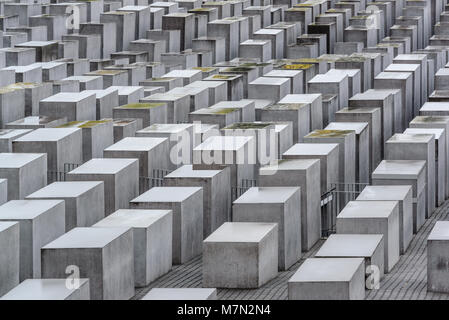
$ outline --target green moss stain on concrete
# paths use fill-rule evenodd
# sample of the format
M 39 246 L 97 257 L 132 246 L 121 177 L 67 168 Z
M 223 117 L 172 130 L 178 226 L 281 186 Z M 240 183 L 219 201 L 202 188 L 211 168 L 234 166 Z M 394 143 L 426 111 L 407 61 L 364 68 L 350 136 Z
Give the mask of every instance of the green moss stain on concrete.
M 159 107 L 164 105 L 164 103 L 132 103 L 134 104 L 129 104 L 117 107 L 117 108 L 126 109 L 148 109 L 156 107 Z
M 353 132 L 354 131 L 348 130 L 316 130 L 313 132 L 306 136 L 309 137 L 320 137 L 325 138 L 342 137 Z
M 225 115 L 236 111 L 237 110 L 239 109 L 236 108 L 219 108 L 221 109 L 213 110 L 212 113 L 221 115 Z

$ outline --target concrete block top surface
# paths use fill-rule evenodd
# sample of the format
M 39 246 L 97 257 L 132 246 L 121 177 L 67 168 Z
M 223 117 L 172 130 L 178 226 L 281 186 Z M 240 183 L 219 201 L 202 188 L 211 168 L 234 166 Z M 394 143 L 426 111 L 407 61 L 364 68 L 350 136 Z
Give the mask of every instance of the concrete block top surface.
M 217 130 L 218 133 L 219 126 L 216 124 L 197 123 L 196 123 L 193 124 L 194 129 L 194 133 L 204 133 L 209 131 L 210 130 Z
M 254 39 L 249 39 L 240 43 L 240 45 L 265 45 L 271 42 L 269 41 L 271 40 Z
M 385 200 L 373 201 L 360 201 L 350 201 L 337 216 L 338 219 L 353 218 L 388 218 L 398 205 L 398 201 L 389 201 Z
M 442 68 L 438 70 L 435 75 L 438 76 L 445 76 L 449 75 L 449 68 Z
M 130 6 L 125 6 L 116 10 L 120 11 L 140 11 L 148 9 L 148 6 L 144 6 L 128 5 Z
M 449 221 L 437 221 L 428 237 L 428 240 L 436 240 L 436 241 L 440 240 L 445 241 L 449 240 Z
M 368 96 L 374 97 L 378 97 L 377 101 L 378 100 L 382 99 L 383 100 L 385 99 L 392 94 L 395 94 L 400 92 L 402 90 L 398 89 L 390 88 L 392 89 L 370 89 L 364 92 L 362 95 L 366 94 Z
M 253 137 L 235 136 L 213 136 L 208 138 L 201 144 L 194 148 L 194 151 L 209 150 L 237 151 L 242 149 L 246 145 L 253 139 Z
M 211 178 L 215 176 L 221 172 L 223 170 L 193 170 L 193 166 L 191 165 L 184 165 L 176 169 L 165 176 L 164 178 Z
M 176 13 L 170 13 L 163 16 L 164 17 L 177 17 L 186 18 L 192 16 L 194 16 L 194 14 L 192 13 L 174 12 Z
M 421 173 L 425 170 L 426 166 L 426 161 L 422 160 L 383 160 L 373 172 L 373 178 L 384 179 L 393 179 L 397 178 L 402 179 L 417 179 Z
M 79 289 L 73 288 L 67 288 L 66 279 L 27 279 L 21 283 L 10 291 L 0 298 L 0 300 L 63 300 Z M 89 280 L 81 278 L 79 282 L 80 287 L 87 284 Z
M 254 32 L 254 35 L 276 35 L 281 34 L 285 31 L 277 29 L 270 29 L 264 28 L 262 29 L 257 30 L 259 31 Z
M 261 241 L 270 233 L 275 229 L 277 229 L 277 223 L 267 223 L 245 222 L 225 222 L 208 237 L 203 241 L 204 243 L 211 242 L 231 242 L 229 243 L 245 242 L 243 243 L 252 242 L 258 243 Z
M 216 295 L 216 288 L 152 288 L 141 300 L 204 300 L 208 299 L 212 295 Z
M 137 122 L 137 119 L 132 118 L 128 119 L 120 118 L 122 119 L 114 119 L 113 122 L 113 126 L 121 126 L 123 127 L 128 125 L 134 122 Z
M 343 81 L 344 79 L 348 77 L 348 75 L 347 74 L 339 73 L 327 73 L 325 74 L 319 74 L 313 77 L 308 83 L 339 83 Z
M 141 100 L 142 102 L 147 101 L 175 101 L 187 96 L 189 95 L 187 94 L 176 94 L 172 92 L 167 92 L 165 93 L 156 93 L 148 97 L 142 98 Z
M 405 143 L 403 142 L 410 143 L 427 143 L 431 142 L 434 138 L 433 134 L 407 134 L 403 133 L 405 134 L 396 134 L 391 137 L 387 140 L 387 143 Z
M 355 273 L 360 266 L 364 262 L 364 258 L 307 258 L 304 262 L 298 269 L 294 275 L 290 278 L 289 282 L 339 282 L 343 281 L 348 282 L 352 279 Z
M 338 144 L 334 143 L 297 143 L 291 147 L 283 154 L 284 156 L 305 155 L 327 155 L 334 150 L 338 148 Z
M 45 116 L 30 116 L 14 121 L 8 123 L 10 126 L 11 124 L 18 125 L 36 125 L 47 124 L 57 120 L 65 121 L 66 118 L 62 118 L 58 119 Z
M 129 109 L 136 110 L 149 109 L 157 107 L 160 107 L 165 105 L 165 103 L 131 103 L 133 104 L 128 104 L 115 107 L 113 108 L 116 109 Z M 153 98 L 154 95 L 150 96 Z
M 0 51 L 5 52 L 12 52 L 17 53 L 36 50 L 33 48 L 27 48 L 15 47 L 13 48 L 4 48 L 0 49 Z
M 94 127 L 103 125 L 107 123 L 112 123 L 114 119 L 101 119 L 101 120 L 81 121 L 72 121 L 64 124 L 57 127 L 55 128 L 73 128 L 90 129 Z
M 363 257 L 372 256 L 378 246 L 382 241 L 384 235 L 378 234 L 332 234 L 323 244 L 319 250 L 315 255 L 315 257 L 331 257 L 335 256 L 344 257 Z
M 328 126 L 324 129 L 327 130 L 354 130 L 357 135 L 361 133 L 364 130 L 368 128 L 369 124 L 370 123 L 364 122 L 332 122 L 328 124 Z
M 299 187 L 252 187 L 233 202 L 235 204 L 246 204 L 251 203 L 255 204 L 262 203 L 285 203 L 289 199 L 297 192 L 301 192 Z
M 132 200 L 133 203 L 140 202 L 181 202 L 189 198 L 198 192 L 203 189 L 200 187 L 154 187 Z
M 435 139 L 437 139 L 437 140 L 445 133 L 445 129 L 431 128 L 407 128 L 404 132 L 404 134 L 411 135 L 434 135 Z
M 389 80 L 406 80 L 413 75 L 410 74 L 412 73 L 404 72 L 381 72 L 374 78 L 377 80 L 384 80 L 382 79 Z
M 17 82 L 19 83 L 15 83 L 8 86 L 9 88 L 20 89 L 29 89 L 38 88 L 46 85 L 50 85 L 51 84 L 32 82 Z
M 228 130 L 254 130 L 265 130 L 269 129 L 274 128 L 272 122 L 267 122 L 256 121 L 252 122 L 239 122 L 222 128 L 222 132 L 226 135 Z
M 58 43 L 58 41 L 30 41 L 26 42 L 18 44 L 19 46 L 24 47 L 43 47 Z
M 154 7 L 150 7 L 150 12 L 154 13 L 157 12 L 164 12 L 164 8 Z
M 92 226 L 95 227 L 121 227 L 142 228 L 146 228 L 150 226 L 157 221 L 166 215 L 171 214 L 172 210 L 153 210 L 131 209 L 120 209 L 109 215 Z
M 216 88 L 224 85 L 224 82 L 222 81 L 214 81 L 212 80 L 204 81 L 200 80 L 202 81 L 195 81 L 184 87 L 199 87 Z
M 152 125 L 137 131 L 137 133 L 167 133 L 169 134 L 182 132 L 192 127 L 194 125 L 192 124 L 186 124 L 181 123 L 177 124 L 154 124 Z
M 341 74 L 343 76 L 354 77 L 356 74 L 361 73 L 360 69 L 331 69 L 325 74 L 327 75 L 331 75 L 336 74 L 334 75 L 339 75 Z
M 36 217 L 54 207 L 64 203 L 64 200 L 12 200 L 0 206 L 0 219 L 5 220 L 5 219 L 18 220 L 27 220 L 36 218 Z
M 366 186 L 356 199 L 359 200 L 390 200 L 397 201 L 402 200 L 406 197 L 408 193 L 412 191 L 412 185 L 389 185 L 381 186 L 377 185 L 375 186 Z
M 293 77 L 298 75 L 302 73 L 304 71 L 300 70 L 273 70 L 271 71 L 270 71 L 263 76 L 268 77 Z
M 399 61 L 407 61 L 422 60 L 427 58 L 427 55 L 425 54 L 421 54 L 415 53 L 417 54 L 400 54 L 395 57 L 394 60 Z
M 168 138 L 144 137 L 126 137 L 114 144 L 103 150 L 105 151 L 149 151 L 168 140 Z
M 90 191 L 97 186 L 103 184 L 103 181 L 63 181 L 52 183 L 27 196 L 28 199 L 33 198 L 61 197 L 62 198 L 77 197 L 85 193 Z
M 62 79 L 63 80 L 75 80 L 81 82 L 87 82 L 93 80 L 103 78 L 100 76 L 87 76 L 79 75 L 77 76 L 72 76 Z M 93 93 L 97 94 L 97 93 L 105 91 L 106 90 L 84 90 L 83 92 Z
M 28 66 L 33 66 L 42 67 L 44 69 L 50 69 L 56 67 L 65 65 L 65 63 L 63 62 L 59 62 L 51 61 L 49 62 L 37 62 L 30 65 Z
M 44 157 L 46 157 L 46 153 L 0 153 L 0 168 L 20 168 L 29 163 L 37 159 Z
M 12 221 L 0 221 L 0 233 L 8 229 L 17 224 L 18 224 L 18 222 Z
M 132 164 L 138 162 L 138 159 L 114 158 L 95 158 L 88 161 L 87 162 L 71 171 L 70 170 L 70 174 L 115 174 Z
M 390 65 L 386 67 L 385 71 L 388 72 L 412 72 L 417 71 L 420 67 L 420 65 L 418 64 L 390 64 Z
M 33 70 L 40 69 L 41 67 L 42 66 L 32 65 L 27 65 L 25 66 L 12 66 L 5 68 L 1 69 L 4 70 L 13 70 L 17 73 L 24 73 Z M 4 88 L 1 90 L 5 90 L 5 86 Z
M 250 85 L 281 85 L 285 83 L 290 81 L 290 79 L 288 78 L 283 78 L 265 77 L 259 77 L 250 83 Z
M 91 96 L 96 96 L 92 93 L 91 93 L 83 91 L 81 92 L 61 92 L 47 98 L 41 100 L 41 102 L 78 102 L 83 100 Z
M 12 138 L 26 134 L 27 134 L 34 130 L 32 129 L 1 129 L 0 132 L 0 139 L 7 139 Z
M 355 134 L 353 130 L 315 130 L 305 136 L 308 138 L 343 138 L 346 136 Z
M 254 100 L 246 99 L 242 99 L 244 100 L 234 101 L 221 101 L 211 106 L 210 108 L 243 108 L 255 103 Z
M 315 165 L 321 160 L 317 159 L 285 159 L 283 160 L 276 160 L 275 163 L 261 167 L 260 172 L 261 175 L 268 175 L 272 174 L 278 170 L 306 170 Z
M 125 227 L 95 228 L 89 227 L 77 227 L 64 234 L 58 238 L 44 246 L 42 249 L 54 249 L 77 248 L 104 248 L 108 244 L 119 237 L 131 228 Z
M 421 112 L 428 111 L 449 111 L 449 103 L 447 102 L 427 102 L 423 104 L 420 110 Z
M 200 70 L 196 70 L 188 69 L 186 70 L 173 70 L 162 76 L 165 77 L 190 77 L 201 74 L 202 73 Z
M 288 94 L 279 101 L 280 104 L 287 103 L 285 104 L 292 103 L 305 103 L 309 104 L 312 103 L 318 99 L 323 95 L 319 94 Z
M 118 90 L 118 94 L 121 95 L 128 95 L 143 89 L 145 87 L 141 86 L 111 86 L 107 88 L 111 90 Z
M 22 142 L 27 142 L 48 141 L 57 141 L 71 135 L 81 129 L 75 128 L 39 128 L 25 135 L 18 138 L 13 141 Z
M 227 75 L 221 74 L 215 74 L 203 79 L 209 81 L 209 80 L 214 81 L 231 81 L 239 78 L 243 78 L 243 76 L 238 74 L 225 74 Z

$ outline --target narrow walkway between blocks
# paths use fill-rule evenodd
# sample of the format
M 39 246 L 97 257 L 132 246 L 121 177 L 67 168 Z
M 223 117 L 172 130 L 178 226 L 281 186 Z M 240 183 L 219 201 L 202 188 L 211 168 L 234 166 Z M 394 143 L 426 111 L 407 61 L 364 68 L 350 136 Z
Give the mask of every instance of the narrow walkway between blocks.
M 449 294 L 427 292 L 426 277 L 427 267 L 426 250 L 426 240 L 436 221 L 441 220 L 449 220 L 449 199 L 442 206 L 438 207 L 434 214 L 428 219 L 413 239 L 408 249 L 390 273 L 386 275 L 382 281 L 378 290 L 367 291 L 366 300 L 408 300 L 412 299 L 443 300 L 449 299 Z M 288 298 L 287 282 L 306 258 L 313 257 L 325 240 L 320 240 L 312 249 L 303 255 L 302 259 L 286 271 L 280 272 L 277 277 L 258 289 L 218 289 L 218 299 L 241 300 L 284 300 Z M 151 288 L 160 287 L 202 287 L 202 257 L 198 257 L 182 265 L 174 266 L 172 270 L 146 287 L 136 289 L 136 294 L 133 299 L 141 299 Z

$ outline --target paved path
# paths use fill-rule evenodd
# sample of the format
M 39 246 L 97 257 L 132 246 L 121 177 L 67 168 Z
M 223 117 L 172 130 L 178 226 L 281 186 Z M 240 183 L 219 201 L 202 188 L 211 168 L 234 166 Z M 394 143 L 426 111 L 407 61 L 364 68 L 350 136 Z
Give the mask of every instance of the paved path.
M 393 269 L 381 282 L 380 289 L 367 291 L 367 299 L 372 300 L 385 299 L 389 300 L 416 299 L 449 299 L 449 294 L 441 294 L 426 292 L 426 239 L 436 221 L 441 220 L 449 220 L 449 201 L 446 201 L 426 222 L 420 230 L 414 237 L 408 249 Z M 277 277 L 260 288 L 247 290 L 229 289 L 218 289 L 218 299 L 243 300 L 280 300 L 287 299 L 287 281 L 294 273 L 306 258 L 312 257 L 325 240 L 320 240 L 310 251 L 305 254 L 302 259 L 288 270 L 279 273 Z M 137 289 L 135 299 L 141 299 L 152 287 L 202 287 L 201 255 L 187 263 L 173 268 L 170 272 L 144 288 Z

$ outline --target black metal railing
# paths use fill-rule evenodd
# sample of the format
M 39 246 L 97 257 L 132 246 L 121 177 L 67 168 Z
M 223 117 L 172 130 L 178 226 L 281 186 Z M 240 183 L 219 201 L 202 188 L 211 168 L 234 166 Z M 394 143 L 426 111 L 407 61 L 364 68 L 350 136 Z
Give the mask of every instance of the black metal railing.
M 232 193 L 232 201 L 234 201 L 238 198 L 249 189 L 252 187 L 256 187 L 257 185 L 257 181 L 252 179 L 242 179 L 239 185 L 232 187 L 231 191 Z
M 163 181 L 164 177 L 171 171 L 164 169 L 153 169 L 151 173 L 151 176 L 148 177 L 142 176 L 139 177 L 139 191 L 141 195 L 143 193 L 154 187 L 164 186 L 163 185 Z
M 331 234 L 336 232 L 336 218 L 346 204 L 350 201 L 354 201 L 368 184 L 366 183 L 331 183 L 329 191 L 328 191 L 321 196 L 321 210 L 322 232 L 322 237 L 327 237 Z
M 48 184 L 59 181 L 66 181 L 66 174 L 71 171 L 80 166 L 80 164 L 66 163 L 64 163 L 63 170 L 64 171 L 58 171 L 48 170 L 47 173 L 47 184 Z

